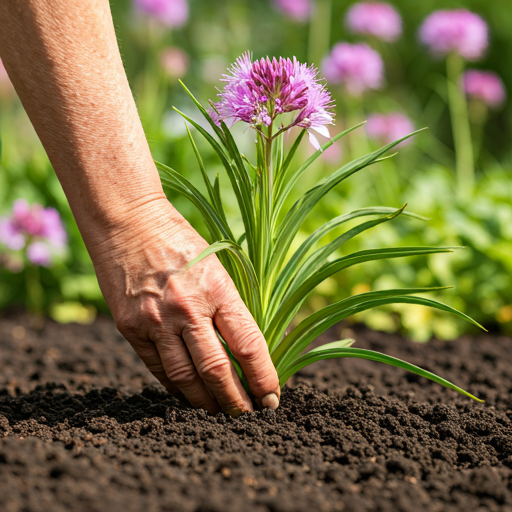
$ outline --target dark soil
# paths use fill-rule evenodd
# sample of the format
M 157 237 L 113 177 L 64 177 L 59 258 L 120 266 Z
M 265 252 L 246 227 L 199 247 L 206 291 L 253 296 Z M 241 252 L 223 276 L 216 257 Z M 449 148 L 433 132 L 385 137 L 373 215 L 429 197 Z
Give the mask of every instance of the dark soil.
M 512 339 L 487 335 L 446 343 L 415 344 L 400 337 L 356 328 L 357 345 L 388 353 L 425 367 L 459 384 L 487 401 L 481 405 L 402 370 L 359 360 L 333 360 L 306 368 L 283 393 L 280 410 L 259 412 L 236 419 L 185 408 L 156 385 L 108 318 L 101 318 L 92 326 L 61 326 L 48 321 L 42 332 L 30 331 L 24 316 L 12 314 L 0 319 L 0 511 L 5 512 L 132 512 L 372 511 L 393 512 L 512 511 Z M 330 333 L 331 339 L 340 335 L 339 329 Z

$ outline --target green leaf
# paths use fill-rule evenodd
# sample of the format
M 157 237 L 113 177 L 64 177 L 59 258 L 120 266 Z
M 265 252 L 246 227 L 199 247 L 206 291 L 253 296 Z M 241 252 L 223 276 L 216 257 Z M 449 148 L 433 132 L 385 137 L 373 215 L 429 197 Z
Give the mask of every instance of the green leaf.
M 198 209 L 206 223 L 214 242 L 220 239 L 230 239 L 232 236 L 231 231 L 223 219 L 218 214 L 212 206 L 199 190 L 188 180 L 175 170 L 161 163 L 156 162 L 162 182 L 164 190 L 169 189 L 179 192 L 192 202 Z
M 290 151 L 291 155 L 287 159 L 284 167 L 278 176 L 276 185 L 275 202 L 275 220 L 279 214 L 284 202 L 295 184 L 304 172 L 324 151 L 330 147 L 337 141 L 349 133 L 362 126 L 367 122 L 365 121 L 334 136 L 310 157 L 306 161 L 303 165 L 298 168 L 290 177 L 286 176 L 286 172 L 290 164 L 294 154 L 306 130 L 303 131 Z
M 291 293 L 285 295 L 270 325 L 265 331 L 265 336 L 268 343 L 272 343 L 272 346 L 279 341 L 285 330 L 300 307 L 311 291 L 319 284 L 332 275 L 342 270 L 357 264 L 382 259 L 387 259 L 419 255 L 452 252 L 454 248 L 444 247 L 406 247 L 402 248 L 395 248 L 375 249 L 359 251 L 325 264 L 313 275 L 309 278 L 300 286 Z
M 396 209 L 385 217 L 381 217 L 375 220 L 362 223 L 339 236 L 335 240 L 319 249 L 306 258 L 302 256 L 300 259 L 292 257 L 279 276 L 273 291 L 271 303 L 268 310 L 273 311 L 282 298 L 284 293 L 288 294 L 292 293 L 322 265 L 326 263 L 330 255 L 345 243 L 359 234 L 371 228 L 395 218 L 404 211 L 405 206 L 401 209 Z
M 273 360 L 278 367 L 286 364 L 303 352 L 314 339 L 330 327 L 350 316 L 380 306 L 394 304 L 413 304 L 429 307 L 453 314 L 485 330 L 481 325 L 468 316 L 454 308 L 433 300 L 422 297 L 411 297 L 406 295 L 418 293 L 425 293 L 442 290 L 447 288 L 414 288 L 410 289 L 386 290 L 367 293 L 348 298 L 326 307 L 316 312 L 299 324 L 289 335 L 284 338 L 272 355 Z
M 262 307 L 261 307 L 260 284 L 251 261 L 240 246 L 231 240 L 221 240 L 212 244 L 201 252 L 198 256 L 189 262 L 186 268 L 190 268 L 212 254 L 218 253 L 225 250 L 234 256 L 234 260 L 239 271 L 240 279 L 237 287 L 248 308 L 258 324 L 261 320 Z
M 306 192 L 293 206 L 285 217 L 278 230 L 272 258 L 269 265 L 269 269 L 280 269 L 292 242 L 302 223 L 309 213 L 320 200 L 326 194 L 339 183 L 353 174 L 375 162 L 386 152 L 393 147 L 422 130 L 419 130 L 388 145 L 374 152 L 347 164 L 336 171 L 323 182 Z
M 272 304 L 277 304 L 282 293 L 287 287 L 291 277 L 296 275 L 297 269 L 302 264 L 308 253 L 314 245 L 330 232 L 345 223 L 360 217 L 375 215 L 389 215 L 397 212 L 397 208 L 385 207 L 369 207 L 355 210 L 346 214 L 336 217 L 319 228 L 307 238 L 295 252 L 277 277 L 272 296 L 273 296 Z M 403 210 L 403 215 L 421 220 L 427 220 L 425 217 L 409 212 Z
M 364 359 L 383 363 L 403 369 L 435 382 L 460 393 L 465 396 L 480 402 L 484 401 L 450 382 L 428 371 L 394 357 L 369 350 L 353 348 L 339 348 L 335 346 L 325 346 L 314 349 L 298 358 L 292 363 L 279 375 L 280 381 L 282 387 L 291 376 L 306 366 L 318 361 L 327 359 L 348 357 Z
M 223 133 L 220 127 L 217 126 L 207 111 L 203 106 L 195 97 L 192 93 L 185 85 L 181 80 L 179 80 L 180 84 L 197 107 L 198 109 L 210 125 L 221 140 L 223 140 Z

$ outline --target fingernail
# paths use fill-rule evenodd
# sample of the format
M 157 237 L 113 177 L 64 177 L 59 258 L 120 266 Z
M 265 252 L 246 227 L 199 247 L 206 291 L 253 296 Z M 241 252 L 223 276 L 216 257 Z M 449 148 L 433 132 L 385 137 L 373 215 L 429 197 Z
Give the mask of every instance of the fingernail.
M 252 411 L 249 409 L 243 409 L 239 407 L 236 407 L 228 411 L 228 414 L 234 418 L 237 418 L 241 416 L 250 412 Z
M 271 393 L 267 395 L 261 401 L 263 408 L 268 408 L 272 410 L 276 410 L 278 408 L 279 404 L 279 400 L 278 396 L 274 393 Z

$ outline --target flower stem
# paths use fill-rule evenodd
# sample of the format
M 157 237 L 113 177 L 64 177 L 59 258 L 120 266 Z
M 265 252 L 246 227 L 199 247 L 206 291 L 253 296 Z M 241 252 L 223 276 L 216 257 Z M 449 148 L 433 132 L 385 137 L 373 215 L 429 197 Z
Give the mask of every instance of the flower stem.
M 461 78 L 464 67 L 464 62 L 462 57 L 456 53 L 452 53 L 448 56 L 447 61 L 448 95 L 455 149 L 456 159 L 457 185 L 457 192 L 460 199 L 467 199 L 473 194 L 475 178 L 474 171 L 474 159 L 467 103 L 461 83 Z
M 323 57 L 328 53 L 330 41 L 332 6 L 332 0 L 318 0 L 311 18 L 309 30 L 308 53 L 308 58 L 309 62 L 319 65 Z
M 44 308 L 44 291 L 41 282 L 39 269 L 37 266 L 29 264 L 25 269 L 25 274 L 27 297 L 27 308 L 29 312 L 38 317 L 42 317 Z

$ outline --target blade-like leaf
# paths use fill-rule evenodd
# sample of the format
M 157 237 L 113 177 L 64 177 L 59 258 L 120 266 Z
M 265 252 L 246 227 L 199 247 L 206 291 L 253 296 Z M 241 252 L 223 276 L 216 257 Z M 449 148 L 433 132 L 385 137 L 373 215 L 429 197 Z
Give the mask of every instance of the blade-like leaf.
M 181 85 L 188 95 L 192 100 L 198 109 L 210 125 L 219 138 L 223 141 L 223 136 L 222 129 L 218 126 L 215 123 L 207 111 L 203 106 L 195 97 L 192 93 L 185 85 L 180 79 L 179 81 Z
M 372 292 L 349 298 L 317 311 L 297 327 L 297 332 L 292 331 L 281 343 L 273 355 L 273 359 L 277 365 L 281 364 L 286 365 L 286 361 L 292 360 L 303 352 L 311 342 L 319 335 L 333 325 L 352 315 L 380 306 L 392 304 L 413 304 L 429 307 L 453 314 L 485 330 L 481 325 L 465 314 L 451 307 L 440 302 L 422 297 L 411 297 L 404 294 L 409 293 L 423 293 L 440 289 L 424 289 L 423 292 L 411 290 L 385 290 L 378 292 Z M 400 291 L 404 295 L 397 295 Z
M 268 342 L 273 344 L 279 341 L 285 330 L 300 307 L 311 291 L 319 284 L 332 275 L 344 269 L 360 263 L 382 259 L 387 259 L 419 255 L 426 255 L 430 254 L 452 252 L 454 248 L 444 247 L 405 247 L 403 248 L 395 248 L 375 249 L 359 251 L 325 264 L 313 275 L 309 278 L 300 286 L 291 293 L 285 295 L 270 325 L 265 331 L 265 336 Z
M 291 158 L 287 162 L 286 169 L 280 172 L 278 180 L 276 184 L 275 205 L 275 219 L 279 214 L 284 202 L 288 196 L 296 182 L 305 171 L 324 151 L 330 147 L 337 141 L 351 132 L 364 125 L 367 122 L 363 122 L 342 132 L 334 136 L 310 157 L 306 161 L 303 165 L 298 168 L 291 176 L 286 176 L 286 171 L 291 162 Z M 299 137 L 300 139 L 304 136 L 304 131 Z
M 298 358 L 279 375 L 280 381 L 282 387 L 290 377 L 298 371 L 308 365 L 321 360 L 347 357 L 365 359 L 379 362 L 404 369 L 415 374 L 419 375 L 460 393 L 465 396 L 480 402 L 484 401 L 450 382 L 428 371 L 394 357 L 365 349 L 349 348 L 323 347 L 318 347 L 303 355 Z
M 393 147 L 419 132 L 419 130 L 388 145 L 376 151 L 347 164 L 336 171 L 323 182 L 309 190 L 295 203 L 285 217 L 278 230 L 272 258 L 269 265 L 270 269 L 280 269 L 292 242 L 302 223 L 309 213 L 320 200 L 326 194 L 339 183 L 353 174 L 375 162 L 386 152 Z
M 389 297 L 394 297 L 445 290 L 452 287 L 438 287 L 432 288 L 418 287 L 416 288 L 410 288 L 379 290 L 351 296 L 320 309 L 310 315 L 301 322 L 274 347 L 270 347 L 273 362 L 277 366 L 289 354 L 292 347 L 301 347 L 297 354 L 300 354 L 319 334 L 329 328 L 325 327 L 319 333 L 317 327 L 327 325 L 328 321 L 334 320 L 329 326 L 333 325 L 337 322 L 333 319 L 337 313 L 353 307 L 371 300 Z
M 258 323 L 261 321 L 261 314 L 262 310 L 261 306 L 260 287 L 258 279 L 251 261 L 240 246 L 234 242 L 229 240 L 222 240 L 216 242 L 205 249 L 195 258 L 188 263 L 187 268 L 190 268 L 212 254 L 214 254 L 225 250 L 230 252 L 234 257 L 240 273 L 242 286 L 239 290 L 244 301 L 252 314 Z
M 346 214 L 336 217 L 319 228 L 307 238 L 295 252 L 277 278 L 273 293 L 273 304 L 277 304 L 277 298 L 283 290 L 286 290 L 287 284 L 290 280 L 290 277 L 296 275 L 296 269 L 302 264 L 308 253 L 314 245 L 330 232 L 345 223 L 360 217 L 376 215 L 388 215 L 397 212 L 397 208 L 385 207 L 369 207 L 355 210 Z M 403 215 L 421 220 L 427 220 L 426 218 L 416 214 L 407 211 L 403 211 Z
M 175 170 L 161 163 L 156 162 L 164 189 L 166 188 L 177 191 L 189 199 L 198 209 L 206 223 L 214 242 L 220 239 L 230 239 L 232 236 L 231 231 L 223 219 L 218 214 L 212 206 L 203 195 L 192 183 Z
M 326 263 L 330 255 L 345 243 L 359 234 L 378 225 L 391 220 L 403 213 L 405 206 L 401 209 L 396 209 L 385 217 L 381 217 L 375 220 L 362 223 L 339 236 L 334 240 L 316 251 L 306 258 L 300 263 L 292 257 L 292 264 L 287 264 L 280 274 L 272 295 L 272 300 L 269 307 L 269 311 L 274 311 L 274 309 L 280 302 L 284 294 L 288 294 L 292 293 L 322 265 Z

